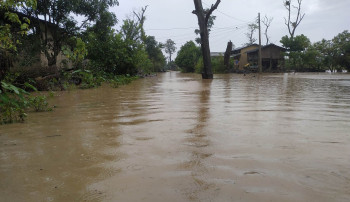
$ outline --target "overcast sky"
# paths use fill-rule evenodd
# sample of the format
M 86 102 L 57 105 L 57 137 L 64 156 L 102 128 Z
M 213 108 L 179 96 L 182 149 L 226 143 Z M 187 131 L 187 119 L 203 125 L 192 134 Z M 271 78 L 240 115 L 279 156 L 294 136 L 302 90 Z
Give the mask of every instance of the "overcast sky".
M 288 34 L 288 30 L 284 22 L 284 17 L 287 16 L 287 11 L 283 5 L 283 0 L 221 0 L 218 10 L 214 11 L 213 15 L 217 16 L 214 26 L 210 35 L 210 44 L 212 52 L 224 52 L 228 41 L 231 40 L 237 48 L 248 41 L 245 35 L 247 31 L 247 25 L 255 20 L 260 12 L 262 17 L 266 15 L 274 18 L 269 31 L 271 38 L 271 42 L 280 45 L 279 41 L 283 36 Z M 176 42 L 178 49 L 187 41 L 195 39 L 194 29 L 198 27 L 197 18 L 192 12 L 194 8 L 193 0 L 119 0 L 120 5 L 111 9 L 117 15 L 120 25 L 125 18 L 134 10 L 138 11 L 143 6 L 149 5 L 146 14 L 145 30 L 147 35 L 155 36 L 157 41 L 164 42 L 169 38 Z M 296 34 L 305 34 L 313 43 L 322 39 L 331 39 L 339 33 L 345 30 L 350 30 L 350 0 L 303 0 L 302 7 L 302 12 L 306 13 L 305 18 L 297 29 Z M 204 7 L 208 7 L 217 0 L 203 0 Z M 263 37 L 263 45 L 266 41 Z M 258 38 L 258 32 L 255 37 Z M 296 4 L 296 0 L 292 1 Z

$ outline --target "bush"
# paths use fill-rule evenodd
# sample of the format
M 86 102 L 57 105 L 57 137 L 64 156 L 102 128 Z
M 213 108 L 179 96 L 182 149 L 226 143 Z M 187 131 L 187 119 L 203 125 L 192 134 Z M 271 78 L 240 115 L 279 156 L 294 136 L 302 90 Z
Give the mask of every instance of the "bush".
M 190 41 L 181 47 L 181 48 L 175 60 L 176 65 L 178 65 L 181 69 L 181 71 L 186 73 L 193 72 L 195 71 L 195 67 L 197 63 L 200 56 L 200 51 L 199 47 L 197 47 L 193 41 Z
M 138 78 L 139 77 L 127 75 L 125 76 L 115 76 L 111 79 L 109 81 L 111 87 L 116 88 L 117 88 L 122 85 L 126 85 L 130 83 L 134 80 Z
M 220 57 L 212 57 L 211 61 L 212 63 L 212 69 L 213 73 L 227 73 L 228 71 L 225 65 L 224 64 L 224 57 L 222 56 L 218 56 Z
M 30 105 L 36 112 L 51 111 L 53 110 L 47 105 L 49 105 L 47 101 L 47 97 L 42 95 L 38 96 L 31 96 L 28 98 Z
M 27 116 L 26 112 L 29 108 L 33 108 L 35 112 L 44 111 L 50 111 L 53 109 L 48 107 L 47 96 L 30 96 L 28 92 L 23 89 L 16 86 L 8 82 L 3 81 L 1 82 L 0 91 L 0 124 L 5 124 L 17 122 L 23 122 Z M 32 85 L 28 83 L 24 83 L 25 88 L 37 91 L 37 89 Z
M 27 115 L 24 110 L 28 107 L 28 101 L 26 97 L 28 94 L 26 91 L 13 85 L 9 83 L 1 82 L 0 97 L 0 124 L 12 123 L 15 122 L 24 121 L 24 120 Z

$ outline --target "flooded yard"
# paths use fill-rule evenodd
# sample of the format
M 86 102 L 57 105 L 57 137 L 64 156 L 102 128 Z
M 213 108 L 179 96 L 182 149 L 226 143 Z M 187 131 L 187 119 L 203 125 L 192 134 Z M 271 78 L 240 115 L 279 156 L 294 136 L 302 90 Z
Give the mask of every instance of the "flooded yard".
M 337 202 L 350 202 L 350 74 L 304 74 L 216 75 L 214 80 L 202 80 L 200 75 L 168 72 L 155 77 L 136 80 L 132 84 L 115 89 L 105 86 L 96 89 L 59 92 L 50 103 L 58 107 L 52 112 L 32 113 L 24 124 L 0 125 L 0 201 L 153 201 L 257 201 L 261 202 L 276 201 L 290 202 L 294 201 Z

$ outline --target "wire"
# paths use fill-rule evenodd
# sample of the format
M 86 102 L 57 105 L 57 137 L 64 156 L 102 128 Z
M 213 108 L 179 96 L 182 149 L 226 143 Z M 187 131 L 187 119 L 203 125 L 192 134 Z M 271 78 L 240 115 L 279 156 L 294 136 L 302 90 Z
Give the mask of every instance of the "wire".
M 238 20 L 242 22 L 246 22 L 247 24 L 248 21 L 243 20 L 229 15 L 223 12 L 218 9 L 216 9 L 216 11 L 226 16 L 227 17 L 231 18 L 232 19 Z M 211 7 L 210 6 L 212 5 L 210 5 L 204 1 L 202 1 L 204 5 Z
M 229 33 L 233 33 L 241 30 L 247 27 L 249 25 L 245 24 L 244 25 L 238 26 L 234 26 L 218 28 L 212 28 L 211 31 L 210 37 L 215 37 L 227 35 Z M 188 39 L 193 39 L 196 37 L 200 37 L 193 32 L 192 31 L 194 30 L 191 30 L 191 33 L 177 35 L 167 36 L 157 37 L 157 40 L 161 41 L 170 38 L 175 41 L 180 41 L 184 40 L 188 41 Z
M 183 28 L 179 27 L 181 28 L 157 28 L 147 29 L 144 31 L 165 31 L 180 30 L 196 29 L 198 29 L 198 27 L 181 27 Z M 243 25 L 246 25 L 246 23 L 242 23 L 240 24 L 234 25 L 227 27 L 213 27 L 210 29 L 227 29 L 239 27 Z
M 152 29 L 148 29 L 144 31 L 164 31 L 179 30 L 194 29 L 198 28 L 196 27 L 188 27 L 186 28 L 166 28 Z

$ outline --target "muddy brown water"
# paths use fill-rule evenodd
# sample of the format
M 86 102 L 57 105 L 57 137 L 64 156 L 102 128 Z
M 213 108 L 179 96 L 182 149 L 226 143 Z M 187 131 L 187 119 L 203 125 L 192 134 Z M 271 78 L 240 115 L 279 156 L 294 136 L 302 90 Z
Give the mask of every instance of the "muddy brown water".
M 53 112 L 31 113 L 24 124 L 0 125 L 0 201 L 153 201 L 271 201 L 346 202 L 350 200 L 350 74 L 303 74 L 239 75 L 215 75 L 214 81 L 202 81 L 199 75 L 168 72 L 152 78 L 140 79 L 127 86 L 114 89 L 106 86 L 96 89 L 57 93 L 51 104 L 59 106 Z

